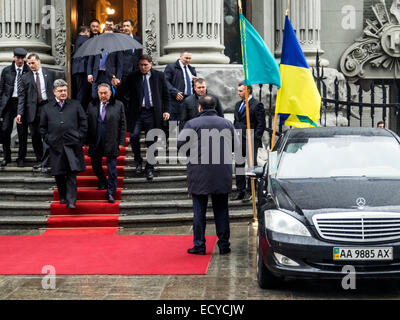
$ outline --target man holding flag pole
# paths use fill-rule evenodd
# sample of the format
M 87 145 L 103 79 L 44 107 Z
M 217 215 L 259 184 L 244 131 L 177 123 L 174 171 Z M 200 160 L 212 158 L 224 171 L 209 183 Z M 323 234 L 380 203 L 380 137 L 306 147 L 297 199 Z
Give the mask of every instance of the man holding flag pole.
M 249 94 L 247 86 L 255 84 L 271 84 L 275 85 L 279 88 L 281 87 L 281 83 L 279 67 L 274 57 L 265 44 L 263 40 L 247 19 L 243 16 L 242 1 L 238 0 L 240 23 L 242 53 L 244 72 L 245 98 L 246 105 L 247 135 L 249 162 L 249 168 L 253 168 L 254 164 L 253 153 L 253 146 L 251 138 L 251 134 L 249 100 Z M 257 221 L 257 215 L 255 193 L 255 184 L 254 179 L 251 179 L 251 186 L 253 209 L 253 218 L 254 222 Z

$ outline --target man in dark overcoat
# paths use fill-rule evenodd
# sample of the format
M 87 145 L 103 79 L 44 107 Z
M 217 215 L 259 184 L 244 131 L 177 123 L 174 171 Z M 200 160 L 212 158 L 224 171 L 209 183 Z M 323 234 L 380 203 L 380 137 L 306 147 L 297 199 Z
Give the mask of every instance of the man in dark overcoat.
M 33 167 L 36 169 L 48 167 L 49 153 L 47 144 L 42 141 L 40 130 L 40 116 L 43 106 L 54 100 L 53 85 L 55 78 L 55 74 L 52 70 L 42 67 L 41 66 L 41 61 L 38 55 L 34 53 L 28 55 L 27 59 L 27 63 L 31 71 L 23 75 L 21 81 L 21 86 L 18 95 L 18 114 L 16 120 L 18 124 L 22 124 L 24 120 L 27 121 L 31 135 L 33 147 L 37 162 Z
M 258 148 L 262 147 L 262 137 L 266 128 L 265 112 L 263 104 L 252 96 L 252 87 L 247 85 L 249 93 L 248 102 L 249 100 L 250 125 L 250 129 L 254 130 L 254 135 L 252 143 L 253 155 L 253 164 L 255 167 L 258 153 Z M 245 99 L 245 88 L 242 81 L 238 86 L 238 94 L 241 100 L 235 104 L 234 119 L 234 126 L 238 131 L 240 136 L 242 156 L 248 155 L 248 146 L 247 121 Z M 246 184 L 246 179 L 244 172 L 245 163 L 238 163 L 235 167 L 240 169 L 236 171 L 236 179 L 237 193 L 232 198 L 232 200 L 242 200 L 243 202 L 247 202 L 251 200 L 251 186 L 250 179 L 247 179 L 247 187 Z
M 153 129 L 162 129 L 163 121 L 168 121 L 170 117 L 169 110 L 169 94 L 166 81 L 163 72 L 152 69 L 152 58 L 148 55 L 142 55 L 139 59 L 139 70 L 130 74 L 127 80 L 125 90 L 129 90 L 130 94 L 130 98 L 127 118 L 128 126 L 128 130 L 131 134 L 130 140 L 136 164 L 136 174 L 142 173 L 142 167 L 143 159 L 141 155 L 140 144 L 140 134 L 143 130 L 146 134 Z M 146 162 L 146 178 L 152 181 L 154 174 L 154 163 Z M 148 150 L 156 141 L 146 141 Z M 146 158 L 149 159 L 149 153 Z
M 7 166 L 7 164 L 11 162 L 11 136 L 15 119 L 17 115 L 18 101 L 18 85 L 21 85 L 22 76 L 30 71 L 29 67 L 26 63 L 26 57 L 27 53 L 25 49 L 21 48 L 15 48 L 14 53 L 13 63 L 5 68 L 4 68 L 1 74 L 0 87 L 0 118 L 3 118 L 3 123 L 1 128 L 0 128 L 3 139 L 3 155 L 4 159 L 1 163 L 2 167 Z M 27 143 L 26 145 L 28 130 L 27 124 L 25 120 L 22 124 L 17 124 L 17 129 L 19 142 L 19 146 L 17 163 L 18 167 L 23 167 L 27 151 Z
M 192 58 L 192 54 L 186 50 L 182 50 L 179 59 L 174 63 L 169 64 L 165 69 L 165 78 L 166 78 L 170 95 L 170 112 L 172 121 L 181 121 L 182 105 L 183 100 L 187 97 L 193 94 L 193 80 L 195 80 L 197 75 L 196 69 L 190 65 Z
M 91 158 L 93 170 L 99 181 L 99 186 L 98 190 L 103 190 L 107 189 L 106 198 L 110 203 L 115 203 L 114 199 L 117 188 L 117 168 L 116 164 L 120 149 L 118 148 L 125 146 L 126 136 L 126 128 L 125 109 L 123 103 L 112 98 L 111 87 L 106 83 L 98 85 L 98 99 L 93 100 L 89 105 L 87 110 L 89 131 L 87 142 L 89 146 L 89 150 L 88 154 Z M 108 180 L 102 168 L 102 157 L 106 157 L 108 172 Z
M 199 99 L 199 116 L 187 122 L 178 139 L 178 148 L 182 148 L 188 142 L 190 149 L 190 155 L 187 167 L 187 174 L 188 192 L 192 195 L 194 214 L 193 224 L 194 244 L 193 248 L 188 249 L 188 253 L 204 255 L 206 251 L 205 237 L 207 204 L 209 194 L 211 196 L 220 254 L 227 254 L 231 251 L 229 240 L 230 236 L 229 219 L 228 196 L 232 191 L 232 150 L 239 142 L 234 127 L 230 121 L 218 116 L 216 110 L 216 100 L 210 96 L 204 96 Z M 218 134 L 218 137 L 212 136 Z
M 60 79 L 54 82 L 54 91 L 55 99 L 44 106 L 41 114 L 40 125 L 40 130 L 44 141 L 48 144 L 50 152 L 51 172 L 56 181 L 60 197 L 60 204 L 66 204 L 68 208 L 74 209 L 77 196 L 77 173 L 82 172 L 86 170 L 83 148 L 83 142 L 85 141 L 87 130 L 87 120 L 86 115 L 79 101 L 67 99 L 68 85 L 64 80 Z
M 207 85 L 205 79 L 199 78 L 194 81 L 194 93 L 185 99 L 182 104 L 181 125 L 180 127 L 183 128 L 186 122 L 196 117 L 199 113 L 198 108 L 199 102 L 199 98 L 206 95 L 212 96 L 216 101 L 216 109 L 217 113 L 220 117 L 224 117 L 224 113 L 222 105 L 218 97 L 212 94 L 207 91 Z
M 82 107 L 86 110 L 87 106 L 91 99 L 91 86 L 87 79 L 87 69 L 88 57 L 80 57 L 78 58 L 73 58 L 71 72 L 73 80 L 75 85 L 76 99 L 81 102 Z M 85 26 L 80 26 L 80 32 L 75 43 L 75 53 L 88 39 L 89 41 L 90 31 L 89 27 Z

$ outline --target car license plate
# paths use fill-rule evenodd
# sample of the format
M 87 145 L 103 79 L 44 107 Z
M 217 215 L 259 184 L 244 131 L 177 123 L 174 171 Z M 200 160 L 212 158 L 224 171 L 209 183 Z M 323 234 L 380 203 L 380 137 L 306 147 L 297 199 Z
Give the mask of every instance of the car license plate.
M 365 248 L 357 247 L 359 248 L 351 247 L 353 248 L 345 247 L 334 247 L 333 250 L 333 259 L 336 261 L 350 261 L 348 260 L 357 261 L 374 261 L 379 260 L 383 261 L 388 260 L 393 260 L 393 247 L 371 247 Z

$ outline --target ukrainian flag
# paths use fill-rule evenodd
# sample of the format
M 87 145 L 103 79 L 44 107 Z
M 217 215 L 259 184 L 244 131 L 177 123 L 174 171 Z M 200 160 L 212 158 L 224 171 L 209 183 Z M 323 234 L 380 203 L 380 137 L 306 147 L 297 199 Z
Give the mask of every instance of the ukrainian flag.
M 320 117 L 321 97 L 314 81 L 312 74 L 288 17 L 286 16 L 283 41 L 280 69 L 282 85 L 277 96 L 276 111 L 280 117 L 280 124 L 290 126 L 301 128 L 313 127 L 317 127 Z

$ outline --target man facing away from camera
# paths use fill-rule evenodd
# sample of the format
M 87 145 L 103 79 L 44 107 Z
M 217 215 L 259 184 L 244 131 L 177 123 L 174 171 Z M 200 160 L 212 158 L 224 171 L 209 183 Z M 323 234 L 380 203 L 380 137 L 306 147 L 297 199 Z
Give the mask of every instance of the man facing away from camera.
M 209 195 L 211 195 L 213 211 L 218 239 L 219 254 L 227 254 L 231 252 L 229 239 L 230 237 L 228 196 L 232 191 L 232 146 L 238 146 L 239 142 L 233 125 L 230 121 L 218 116 L 215 109 L 217 104 L 214 97 L 206 95 L 199 99 L 199 116 L 187 122 L 178 139 L 178 147 L 182 153 L 184 145 L 190 149 L 190 154 L 187 169 L 188 192 L 192 195 L 194 214 L 193 224 L 194 246 L 186 251 L 190 254 L 204 255 L 206 251 L 206 242 L 205 237 L 207 204 Z

